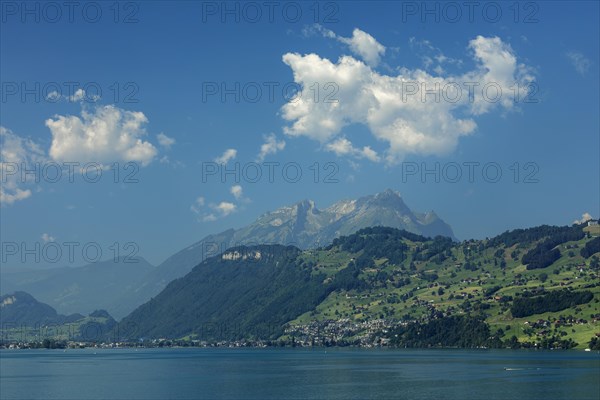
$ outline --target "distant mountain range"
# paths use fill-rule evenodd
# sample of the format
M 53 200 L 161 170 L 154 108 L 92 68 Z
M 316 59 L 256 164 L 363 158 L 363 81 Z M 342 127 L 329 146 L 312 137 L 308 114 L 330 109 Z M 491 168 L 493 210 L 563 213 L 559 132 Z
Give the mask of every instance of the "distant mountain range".
M 77 320 L 85 317 L 79 314 L 74 314 L 70 316 L 59 315 L 54 308 L 38 301 L 28 293 L 19 291 L 8 295 L 4 295 L 0 297 L 0 324 L 4 327 L 8 325 L 15 326 L 25 326 L 32 327 L 47 324 L 60 324 Z
M 379 225 L 401 229 L 428 237 L 443 236 L 455 239 L 452 229 L 432 211 L 427 213 L 415 213 L 406 205 L 398 192 L 387 190 L 381 193 L 352 200 L 340 201 L 324 209 L 318 209 L 313 201 L 307 200 L 264 214 L 251 224 L 238 230 L 231 229 L 208 236 L 171 256 L 156 268 L 140 258 L 138 264 L 113 263 L 109 261 L 78 268 L 64 268 L 41 271 L 21 271 L 13 269 L 10 273 L 3 270 L 0 291 L 4 293 L 17 290 L 25 291 L 65 313 L 79 312 L 87 313 L 97 308 L 106 309 L 117 318 L 121 318 L 162 291 L 169 282 L 185 275 L 206 258 L 221 253 L 232 246 L 243 245 L 271 244 L 292 245 L 302 249 L 314 248 L 331 243 L 335 238 L 353 233 L 362 228 Z
M 238 345 L 259 340 L 268 343 L 308 346 L 353 345 L 371 347 L 386 343 L 400 347 L 494 347 L 562 349 L 576 347 L 600 350 L 600 230 L 597 225 L 576 224 L 562 227 L 545 226 L 509 231 L 489 239 L 456 242 L 447 237 L 430 238 L 389 227 L 369 227 L 336 239 L 328 246 L 304 250 L 291 246 L 265 244 L 233 247 L 200 263 L 187 274 L 170 282 L 165 289 L 117 323 L 105 310 L 94 311 L 86 317 L 79 314 L 65 316 L 23 291 L 0 297 L 0 332 L 4 341 L 37 340 L 41 327 L 50 326 L 52 338 L 65 340 L 137 342 L 141 339 L 170 339 L 201 342 L 234 341 Z
M 97 310 L 91 313 L 86 317 L 80 314 L 72 314 L 67 316 L 60 314 L 50 306 L 37 300 L 26 292 L 18 291 L 0 297 L 0 330 L 2 330 L 2 340 L 10 339 L 22 341 L 33 340 L 40 335 L 52 334 L 58 337 L 67 338 L 71 340 L 96 340 L 108 335 L 117 323 L 105 310 Z M 71 329 L 65 327 L 70 325 Z
M 144 259 L 139 257 L 126 260 L 122 258 L 94 263 L 81 267 L 68 267 L 45 269 L 24 269 L 3 267 L 0 282 L 0 289 L 2 293 L 9 293 L 19 291 L 30 293 L 38 299 L 65 314 L 79 313 L 88 314 L 97 309 L 105 309 L 122 316 L 130 309 L 130 305 L 125 305 L 133 292 L 142 285 L 144 277 L 155 268 Z
M 158 294 L 169 282 L 186 274 L 195 266 L 208 257 L 219 254 L 232 246 L 268 244 L 292 245 L 302 249 L 314 248 L 331 243 L 335 238 L 353 233 L 362 228 L 379 225 L 401 229 L 429 237 L 440 235 L 455 239 L 452 229 L 432 211 L 422 214 L 411 211 L 398 192 L 389 189 L 381 193 L 362 197 L 356 200 L 342 200 L 323 210 L 318 209 L 313 201 L 305 200 L 290 206 L 283 207 L 260 216 L 255 222 L 238 230 L 230 229 L 214 235 L 210 235 L 173 255 L 148 274 L 139 290 L 131 293 L 132 297 L 127 303 L 131 305 L 131 310 Z

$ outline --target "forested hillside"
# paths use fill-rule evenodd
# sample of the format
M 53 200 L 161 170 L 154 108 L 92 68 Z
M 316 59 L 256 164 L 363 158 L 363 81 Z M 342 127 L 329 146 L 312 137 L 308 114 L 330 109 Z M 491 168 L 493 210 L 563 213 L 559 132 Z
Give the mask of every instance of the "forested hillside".
M 600 331 L 599 249 L 597 239 L 581 225 L 560 227 L 544 226 L 507 232 L 491 239 L 456 242 L 444 237 L 429 238 L 393 228 L 376 227 L 363 229 L 352 235 L 336 239 L 329 247 L 302 251 L 290 246 L 259 246 L 231 249 L 200 264 L 188 275 L 171 283 L 163 292 L 128 316 L 122 323 L 130 328 L 125 334 L 137 338 L 182 338 L 201 341 L 230 340 L 263 340 L 301 345 L 362 345 L 493 347 L 538 347 L 557 348 L 586 347 Z M 441 330 L 455 333 L 438 339 Z

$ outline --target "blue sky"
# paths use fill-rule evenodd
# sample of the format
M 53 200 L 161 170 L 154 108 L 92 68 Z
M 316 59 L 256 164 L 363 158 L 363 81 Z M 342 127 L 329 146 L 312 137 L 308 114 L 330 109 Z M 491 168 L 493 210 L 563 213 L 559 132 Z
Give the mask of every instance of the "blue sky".
M 587 213 L 599 218 L 599 10 L 597 2 L 483 2 L 471 11 L 460 3 L 428 2 L 429 14 L 422 2 L 274 2 L 272 11 L 262 3 L 229 2 L 225 11 L 221 2 L 151 2 L 83 2 L 73 10 L 30 1 L 28 13 L 20 2 L 3 2 L 0 44 L 2 153 L 3 163 L 1 220 L 2 242 L 44 246 L 49 242 L 99 243 L 105 257 L 113 255 L 115 242 L 123 256 L 132 250 L 124 245 L 134 241 L 137 253 L 155 264 L 206 235 L 245 225 L 263 213 L 309 197 L 322 209 L 339 200 L 359 197 L 392 188 L 400 192 L 413 211 L 433 210 L 451 225 L 460 239 L 489 237 L 508 229 L 545 224 L 567 224 Z M 208 174 L 218 161 L 240 170 L 240 176 Z M 445 90 L 439 98 L 421 93 L 438 83 Z M 420 175 L 421 170 L 438 168 L 439 174 Z M 62 176 L 52 183 L 57 164 Z M 18 256 L 12 256 L 5 265 L 19 263 Z M 35 171 L 22 179 L 23 167 Z M 253 179 L 258 164 L 263 177 Z M 79 249 L 74 264 L 81 263 Z

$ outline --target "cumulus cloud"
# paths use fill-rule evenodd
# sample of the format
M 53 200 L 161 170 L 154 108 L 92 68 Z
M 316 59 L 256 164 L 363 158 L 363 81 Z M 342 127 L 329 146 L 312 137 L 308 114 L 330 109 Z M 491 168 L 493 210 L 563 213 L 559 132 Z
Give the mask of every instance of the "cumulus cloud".
M 111 105 L 93 107 L 91 113 L 83 109 L 81 117 L 56 115 L 45 122 L 52 134 L 52 142 L 49 154 L 56 161 L 96 162 L 103 164 L 119 161 L 133 161 L 138 162 L 145 166 L 153 160 L 157 153 L 157 149 L 149 142 L 142 139 L 147 134 L 143 126 L 148 123 L 147 117 L 141 112 L 127 111 Z
M 257 162 L 263 162 L 267 155 L 276 153 L 284 149 L 286 144 L 284 140 L 278 141 L 275 135 L 271 134 L 265 138 L 265 142 L 261 146 L 260 151 L 257 157 Z
M 374 162 L 379 162 L 380 158 L 376 151 L 375 151 L 368 146 L 364 146 L 362 149 L 356 148 L 353 145 L 349 140 L 344 137 L 341 137 L 329 143 L 325 146 L 327 150 L 333 152 L 339 156 L 344 156 L 348 155 L 352 156 L 356 158 L 366 158 Z
M 95 102 L 99 100 L 100 96 L 96 94 L 92 94 L 86 93 L 85 89 L 79 88 L 71 95 L 63 95 L 57 91 L 53 91 L 47 94 L 46 99 L 51 102 L 56 102 L 63 99 L 69 102 L 84 102 L 82 101 L 91 102 Z
M 368 64 L 374 67 L 378 65 L 380 61 L 380 59 L 385 53 L 386 48 L 375 40 L 371 35 L 359 29 L 354 29 L 353 34 L 351 38 L 338 38 L 343 42 L 349 45 L 350 48 L 353 53 L 359 56 Z
M 374 162 L 376 162 L 380 161 L 380 158 L 376 151 L 375 151 L 368 146 L 364 146 L 360 152 L 361 156 L 366 158 Z
M 85 96 L 85 92 L 84 90 L 80 88 L 81 89 L 77 89 L 73 95 L 69 97 L 69 100 L 73 102 L 79 101 L 83 99 Z
M 30 139 L 23 138 L 4 127 L 0 126 L 0 205 L 10 205 L 18 201 L 26 199 L 30 197 L 32 193 L 30 187 L 35 181 L 33 174 L 27 174 L 23 176 L 22 171 L 36 169 L 35 164 L 43 162 L 47 160 L 45 153 L 39 145 Z
M 510 46 L 497 37 L 486 38 L 481 35 L 469 42 L 469 49 L 473 51 L 474 57 L 477 62 L 477 69 L 466 74 L 461 79 L 476 82 L 482 90 L 476 90 L 471 109 L 474 115 L 480 115 L 488 112 L 498 104 L 507 109 L 513 108 L 515 98 L 512 94 L 517 89 L 521 99 L 527 95 L 528 85 L 535 80 L 529 67 L 522 64 L 518 64 L 516 56 Z M 503 94 L 498 101 L 494 101 L 494 88 Z M 484 86 L 490 89 L 487 93 L 483 90 Z
M 566 55 L 575 69 L 580 75 L 584 76 L 589 69 L 591 65 L 591 61 L 581 53 L 576 51 L 569 51 Z
M 593 219 L 593 218 L 590 213 L 586 212 L 582 214 L 582 218 L 578 220 L 577 219 L 573 221 L 573 224 L 582 224 L 588 221 Z
M 528 86 L 534 79 L 526 66 L 519 64 L 510 46 L 497 37 L 479 36 L 469 42 L 468 48 L 475 62 L 475 69 L 459 76 L 435 76 L 423 70 L 402 68 L 397 75 L 387 75 L 379 73 L 363 62 L 347 55 L 334 62 L 315 54 L 286 53 L 282 61 L 292 69 L 295 82 L 304 88 L 295 101 L 286 103 L 281 109 L 283 118 L 292 124 L 284 128 L 284 134 L 291 136 L 305 136 L 325 144 L 328 150 L 356 156 L 358 151 L 349 149 L 347 142 L 339 141 L 343 128 L 352 124 L 361 124 L 367 127 L 377 142 L 387 144 L 384 157 L 380 157 L 371 147 L 362 150 L 364 157 L 375 160 L 383 159 L 390 163 L 399 162 L 406 154 L 440 155 L 454 150 L 460 137 L 472 134 L 477 126 L 473 118 L 497 108 L 508 110 L 514 108 L 514 94 L 517 89 L 521 99 L 527 94 Z M 313 101 L 308 92 L 311 85 L 334 81 L 339 89 L 333 102 Z
M 161 146 L 166 149 L 169 149 L 176 142 L 174 138 L 169 137 L 163 133 L 162 132 L 157 135 L 157 137 L 158 141 Z
M 219 212 L 222 216 L 226 216 L 236 211 L 237 207 L 234 203 L 222 201 L 223 202 L 221 202 L 215 206 L 213 206 L 214 209 Z
M 214 162 L 221 164 L 226 164 L 237 156 L 237 150 L 232 148 L 226 150 L 225 151 L 221 156 L 216 158 Z
M 223 201 L 216 203 L 212 203 L 208 204 L 208 211 L 205 206 L 206 202 L 204 197 L 200 196 L 195 201 L 190 207 L 190 209 L 197 217 L 199 221 L 210 222 L 227 216 L 237 211 L 237 205 L 231 202 Z M 236 193 L 241 197 L 242 193 L 242 189 L 237 185 L 239 189 L 235 186 L 231 188 L 231 193 L 237 198 Z
M 377 41 L 373 36 L 357 28 L 353 29 L 352 37 L 345 37 L 337 35 L 333 31 L 326 29 L 319 24 L 314 24 L 314 25 L 304 30 L 304 35 L 311 35 L 317 33 L 319 33 L 325 37 L 335 39 L 342 43 L 346 44 L 354 54 L 358 56 L 370 66 L 375 67 L 379 64 L 382 56 L 385 55 L 386 48 Z
M 57 91 L 53 91 L 49 93 L 48 93 L 46 97 L 46 100 L 53 102 L 60 100 L 61 96 Z

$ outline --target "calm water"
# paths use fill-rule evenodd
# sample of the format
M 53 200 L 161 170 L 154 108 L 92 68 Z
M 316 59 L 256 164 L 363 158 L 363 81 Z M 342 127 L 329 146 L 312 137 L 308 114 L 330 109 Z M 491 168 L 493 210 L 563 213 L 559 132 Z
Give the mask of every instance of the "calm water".
M 436 350 L 342 350 L 270 349 L 266 350 L 196 349 L 86 350 L 40 350 L 0 351 L 0 399 L 284 399 L 308 398 L 315 399 L 433 399 L 437 400 L 502 399 L 545 399 L 600 399 L 600 356 L 594 352 L 539 352 Z

